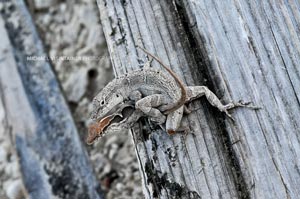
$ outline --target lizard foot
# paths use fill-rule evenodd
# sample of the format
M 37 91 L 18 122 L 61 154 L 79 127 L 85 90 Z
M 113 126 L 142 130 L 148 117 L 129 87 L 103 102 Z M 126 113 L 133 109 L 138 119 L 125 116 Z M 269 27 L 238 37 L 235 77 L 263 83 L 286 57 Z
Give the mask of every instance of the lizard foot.
M 250 105 L 252 103 L 251 101 L 247 102 L 243 102 L 241 99 L 239 102 L 232 102 L 224 106 L 225 109 L 228 110 L 239 107 L 243 107 L 252 109 L 256 110 L 261 109 L 263 108 L 261 107 Z
M 162 115 L 159 117 L 151 117 L 150 119 L 151 121 L 156 123 L 160 125 L 166 122 L 166 116 Z
M 248 108 L 256 110 L 262 109 L 262 107 L 261 107 L 250 105 L 252 102 L 244 102 L 241 100 L 238 102 L 232 102 L 224 106 L 224 108 L 223 113 L 224 111 L 226 115 L 234 122 L 235 122 L 235 120 L 232 116 L 232 115 L 228 113 L 228 110 L 235 108 L 242 107 Z

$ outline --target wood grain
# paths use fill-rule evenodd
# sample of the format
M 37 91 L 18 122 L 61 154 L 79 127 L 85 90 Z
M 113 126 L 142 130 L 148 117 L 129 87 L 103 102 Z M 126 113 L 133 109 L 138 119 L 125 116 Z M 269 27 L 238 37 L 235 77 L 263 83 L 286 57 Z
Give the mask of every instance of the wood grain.
M 300 177 L 299 166 L 300 145 L 299 140 L 300 93 L 299 62 L 300 54 L 299 31 L 300 7 L 298 1 L 237 1 L 233 0 L 223 1 L 199 1 L 189 0 L 185 1 L 131 0 L 116 0 L 110 1 L 98 0 L 99 11 L 116 76 L 140 68 L 140 58 L 145 60 L 145 55 L 134 47 L 140 45 L 154 53 L 183 79 L 187 85 L 208 85 L 224 102 L 244 100 L 262 106 L 262 110 L 237 109 L 231 112 L 236 120 L 235 124 L 209 105 L 205 100 L 198 100 L 191 105 L 198 110 L 188 116 L 191 132 L 185 137 L 179 134 L 170 136 L 146 122 L 143 122 L 144 130 L 137 126 L 132 133 L 143 178 L 145 198 L 297 198 L 299 194 Z M 154 67 L 161 67 L 154 63 Z
M 236 114 L 238 129 L 229 125 L 228 132 L 231 140 L 240 140 L 233 147 L 235 154 L 251 198 L 299 198 L 300 175 L 299 168 L 300 163 L 299 154 L 300 146 L 299 139 L 300 123 L 298 119 L 300 115 L 299 97 L 300 91 L 300 74 L 299 70 L 300 46 L 299 37 L 300 7 L 298 1 L 265 1 L 261 2 L 251 1 L 204 1 L 200 2 L 182 1 L 182 9 L 191 24 L 195 24 L 191 31 L 201 49 L 205 49 L 209 58 L 210 67 L 206 69 L 212 77 L 217 76 L 221 81 L 215 81 L 216 86 L 225 90 L 232 99 L 248 99 L 260 105 L 263 109 L 255 114 L 244 114 L 240 111 Z

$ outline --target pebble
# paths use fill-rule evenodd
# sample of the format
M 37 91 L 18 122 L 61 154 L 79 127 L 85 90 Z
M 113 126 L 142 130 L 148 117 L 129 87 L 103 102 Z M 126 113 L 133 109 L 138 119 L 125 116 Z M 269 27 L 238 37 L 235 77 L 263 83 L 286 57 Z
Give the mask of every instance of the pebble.
M 113 159 L 118 152 L 119 147 L 118 146 L 118 145 L 114 143 L 114 144 L 111 145 L 110 148 L 108 156 L 109 159 Z
M 119 138 L 117 138 L 119 137 L 115 135 L 111 135 L 110 138 L 109 136 L 105 143 L 105 146 L 106 148 L 111 146 L 112 144 L 117 143 Z
M 7 188 L 6 186 L 6 195 L 7 195 L 9 199 L 20 199 L 24 197 L 23 191 L 22 188 L 23 190 L 23 185 L 21 179 L 16 180 L 12 181 L 11 181 L 7 183 L 6 184 Z
M 67 8 L 67 7 L 66 3 L 61 3 L 60 6 L 60 10 L 61 12 L 65 12 Z
M 120 183 L 118 183 L 116 184 L 116 188 L 118 191 L 122 191 L 124 189 L 124 185 Z
M 43 19 L 43 23 L 48 24 L 50 23 L 52 19 L 50 14 L 46 14 L 44 18 Z
M 57 0 L 48 1 L 42 0 L 34 0 L 34 3 L 35 9 L 39 10 L 40 9 L 45 9 L 51 7 L 57 3 Z

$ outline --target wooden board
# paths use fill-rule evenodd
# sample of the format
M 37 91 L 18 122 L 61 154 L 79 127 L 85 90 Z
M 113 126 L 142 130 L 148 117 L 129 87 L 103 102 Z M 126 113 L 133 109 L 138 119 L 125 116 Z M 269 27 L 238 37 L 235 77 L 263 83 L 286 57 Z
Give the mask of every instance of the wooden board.
M 210 67 L 206 69 L 211 77 L 217 77 L 219 81 L 213 81 L 217 88 L 225 89 L 227 96 L 233 99 L 247 99 L 253 101 L 264 109 L 254 114 L 245 114 L 238 112 L 236 116 L 238 129 L 233 126 L 229 127 L 228 131 L 231 141 L 238 140 L 240 141 L 232 147 L 239 165 L 251 198 L 298 198 L 300 193 L 299 187 L 300 183 L 300 161 L 299 157 L 300 147 L 299 136 L 300 128 L 300 104 L 300 44 L 299 40 L 300 36 L 300 6 L 299 1 L 244 1 L 204 1 L 198 2 L 186 1 L 179 5 L 190 24 L 195 24 L 191 31 L 199 48 L 204 51 L 209 59 L 207 63 Z
M 140 68 L 139 58 L 145 59 L 145 55 L 134 46 L 139 45 L 154 53 L 183 79 L 187 85 L 207 85 L 225 102 L 244 100 L 263 107 L 258 111 L 243 109 L 235 109 L 232 113 L 236 121 L 234 123 L 209 105 L 205 100 L 199 100 L 191 105 L 195 108 L 201 108 L 188 116 L 192 132 L 185 137 L 181 135 L 169 136 L 160 130 L 154 129 L 147 122 L 145 131 L 138 127 L 132 132 L 144 183 L 144 192 L 147 198 L 297 198 L 300 190 L 299 153 L 300 148 L 299 137 L 300 96 L 299 59 L 300 55 L 299 30 L 299 1 L 280 1 L 258 3 L 254 1 L 186 1 L 130 0 L 125 1 L 117 0 L 111 1 L 97 0 L 104 30 L 116 76 Z M 156 62 L 153 67 L 161 67 Z

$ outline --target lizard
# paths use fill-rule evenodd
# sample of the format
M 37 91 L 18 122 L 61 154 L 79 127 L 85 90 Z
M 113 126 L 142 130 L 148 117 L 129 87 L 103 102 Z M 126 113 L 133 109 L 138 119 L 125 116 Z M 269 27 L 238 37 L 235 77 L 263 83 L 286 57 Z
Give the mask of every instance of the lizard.
M 134 114 L 133 111 L 133 106 L 131 102 L 126 102 L 119 107 L 118 110 L 111 114 L 106 116 L 99 121 L 91 124 L 88 129 L 88 136 L 85 142 L 89 145 L 93 144 L 96 139 L 99 138 L 103 137 L 107 132 L 107 127 L 112 125 L 113 124 L 118 123 L 118 124 L 127 122 L 126 124 L 130 125 L 129 126 L 125 126 L 128 128 L 139 119 L 142 115 L 138 115 L 137 111 L 136 110 Z M 133 118 L 133 117 L 136 119 L 126 119 L 131 115 L 130 117 Z
M 164 64 L 155 56 L 143 48 L 138 46 L 141 49 L 148 55 L 160 63 L 169 73 L 174 78 L 172 79 L 161 71 L 150 68 L 137 70 L 115 79 L 111 82 L 100 92 L 96 96 L 93 101 L 94 107 L 91 117 L 94 120 L 100 120 L 97 124 L 101 126 L 96 133 L 90 133 L 94 136 L 90 136 L 90 144 L 98 137 L 100 137 L 105 133 L 105 129 L 108 127 L 116 114 L 114 114 L 118 109 L 123 104 L 129 101 L 134 101 L 137 114 L 132 116 L 129 123 L 134 123 L 142 116 L 148 116 L 151 120 L 161 124 L 166 123 L 165 129 L 169 134 L 173 134 L 180 129 L 180 126 L 185 106 L 184 104 L 201 97 L 205 96 L 210 104 L 226 114 L 231 119 L 234 121 L 234 118 L 229 114 L 228 110 L 237 107 L 247 107 L 255 109 L 260 107 L 249 106 L 249 103 L 237 102 L 238 103 L 231 102 L 224 105 L 214 93 L 205 86 L 185 86 L 178 76 L 168 67 Z M 132 124 L 125 124 L 126 120 L 122 121 L 123 126 L 129 126 Z
M 151 54 L 150 56 L 159 62 L 168 72 L 172 77 L 171 78 L 160 70 L 158 70 L 151 68 L 143 68 L 124 75 L 118 78 L 116 78 L 107 85 L 103 89 L 93 100 L 94 108 L 91 118 L 94 120 L 100 120 L 115 111 L 117 107 L 127 101 L 135 101 L 135 108 L 141 111 L 153 121 L 159 124 L 167 123 L 172 131 L 177 128 L 172 126 L 174 118 L 182 117 L 183 110 L 183 106 L 186 101 L 187 94 L 186 87 L 175 73 L 160 61 L 158 58 Z M 158 108 L 159 106 L 163 110 L 163 114 Z M 146 52 L 146 50 L 140 47 L 142 49 Z

